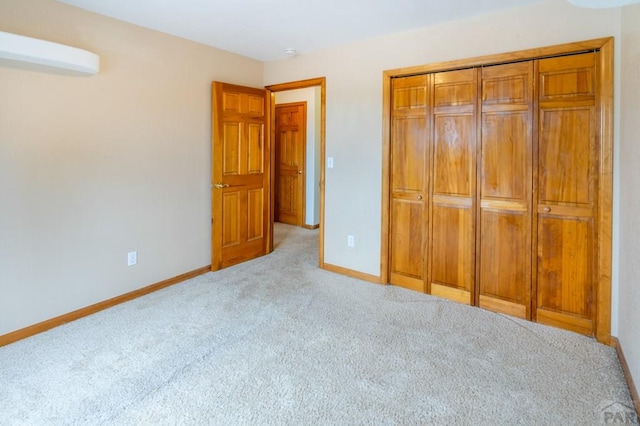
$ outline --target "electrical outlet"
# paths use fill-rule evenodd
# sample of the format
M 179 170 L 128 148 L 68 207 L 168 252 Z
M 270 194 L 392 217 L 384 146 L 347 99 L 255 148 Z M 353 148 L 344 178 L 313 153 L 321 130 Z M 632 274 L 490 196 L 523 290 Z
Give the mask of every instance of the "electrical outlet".
M 136 265 L 137 263 L 137 251 L 131 251 L 133 252 L 129 252 L 127 258 L 127 262 L 128 266 Z
M 355 247 L 355 237 L 352 235 L 348 235 L 347 242 L 348 247 Z

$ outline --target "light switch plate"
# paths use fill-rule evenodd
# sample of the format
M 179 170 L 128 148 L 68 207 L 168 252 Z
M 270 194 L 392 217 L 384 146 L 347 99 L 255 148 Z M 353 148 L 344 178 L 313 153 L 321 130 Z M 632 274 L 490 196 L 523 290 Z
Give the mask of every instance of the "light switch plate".
M 353 235 L 348 235 L 347 242 L 348 247 L 355 247 L 355 239 Z
M 127 262 L 128 266 L 131 266 L 137 264 L 137 251 L 132 251 L 134 252 L 129 252 L 127 258 Z
M 334 157 L 327 157 L 327 168 L 333 168 L 334 166 Z

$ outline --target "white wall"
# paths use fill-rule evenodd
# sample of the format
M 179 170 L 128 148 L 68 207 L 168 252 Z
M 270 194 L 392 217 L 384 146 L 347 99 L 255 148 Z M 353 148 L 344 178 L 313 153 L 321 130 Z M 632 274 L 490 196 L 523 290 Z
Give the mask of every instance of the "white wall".
M 275 93 L 276 104 L 280 104 L 296 102 L 307 102 L 305 162 L 306 175 L 305 188 L 306 201 L 305 222 L 306 225 L 317 225 L 320 221 L 320 192 L 319 188 L 320 176 L 320 134 L 321 130 L 320 125 L 321 114 L 320 105 L 320 87 L 311 87 L 307 88 L 278 92 Z
M 0 335 L 210 264 L 211 80 L 217 80 L 260 87 L 263 79 L 263 63 L 94 14 L 51 0 L 0 0 L 0 30 L 73 45 L 99 54 L 103 65 L 99 74 L 88 77 L 69 76 L 38 69 L 27 69 L 2 62 L 0 69 Z M 127 251 L 138 250 L 138 266 L 126 267 Z
M 619 221 L 620 233 L 619 286 L 619 330 L 618 337 L 623 349 L 636 386 L 640 386 L 640 214 L 640 178 L 637 173 L 640 160 L 640 5 L 624 7 L 622 15 L 622 85 L 621 114 L 622 118 L 620 154 L 620 208 Z
M 380 273 L 382 113 L 382 74 L 383 70 L 525 49 L 609 36 L 618 36 L 620 28 L 620 9 L 593 10 L 574 7 L 565 0 L 544 0 L 525 7 L 373 39 L 289 59 L 265 63 L 265 84 L 273 84 L 322 76 L 326 76 L 326 155 L 335 157 L 335 168 L 326 170 L 325 205 L 325 262 L 375 275 Z M 346 242 L 348 233 L 356 236 L 356 248 L 348 248 Z M 620 62 L 617 54 L 616 70 Z

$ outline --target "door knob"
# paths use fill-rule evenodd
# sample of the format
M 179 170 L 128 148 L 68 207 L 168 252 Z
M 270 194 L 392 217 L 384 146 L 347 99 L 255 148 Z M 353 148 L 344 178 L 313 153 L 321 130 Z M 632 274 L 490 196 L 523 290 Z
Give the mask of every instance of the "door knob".
M 298 170 L 297 174 L 298 172 L 298 174 L 302 174 L 302 170 Z
M 545 207 L 544 206 L 543 211 L 548 213 L 549 211 L 550 213 L 551 209 L 550 207 Z
M 216 183 L 215 182 L 214 187 L 218 189 L 225 188 L 229 187 L 230 185 L 228 184 Z
M 422 195 L 418 195 L 417 198 L 418 200 L 422 200 L 423 198 L 423 196 Z

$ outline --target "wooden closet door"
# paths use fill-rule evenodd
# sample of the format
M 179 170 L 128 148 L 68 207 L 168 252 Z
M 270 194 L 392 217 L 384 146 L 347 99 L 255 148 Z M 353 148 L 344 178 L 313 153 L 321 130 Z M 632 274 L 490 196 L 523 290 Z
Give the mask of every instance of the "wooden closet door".
M 596 252 L 595 221 L 597 209 L 599 146 L 596 100 L 597 90 L 595 76 L 596 52 L 577 55 L 539 60 L 539 134 L 537 164 L 538 179 L 537 210 L 537 309 L 535 315 L 536 321 L 593 336 L 593 322 L 595 314 Z
M 397 78 L 392 81 L 392 126 L 391 149 L 390 252 L 390 283 L 421 292 L 425 292 L 425 250 L 428 227 L 427 205 L 428 171 L 428 148 L 429 126 L 427 119 L 428 101 L 428 75 Z
M 482 69 L 481 97 L 481 145 L 479 151 L 479 191 L 480 205 L 479 210 L 478 275 L 478 306 L 526 319 L 531 319 L 532 212 L 533 156 L 532 132 L 533 108 L 533 61 L 519 63 L 491 66 Z
M 429 251 L 430 255 L 430 284 L 429 293 L 470 305 L 473 301 L 475 266 L 475 209 L 476 187 L 476 147 L 477 69 L 469 69 L 433 74 L 433 176 L 431 202 L 431 235 Z

